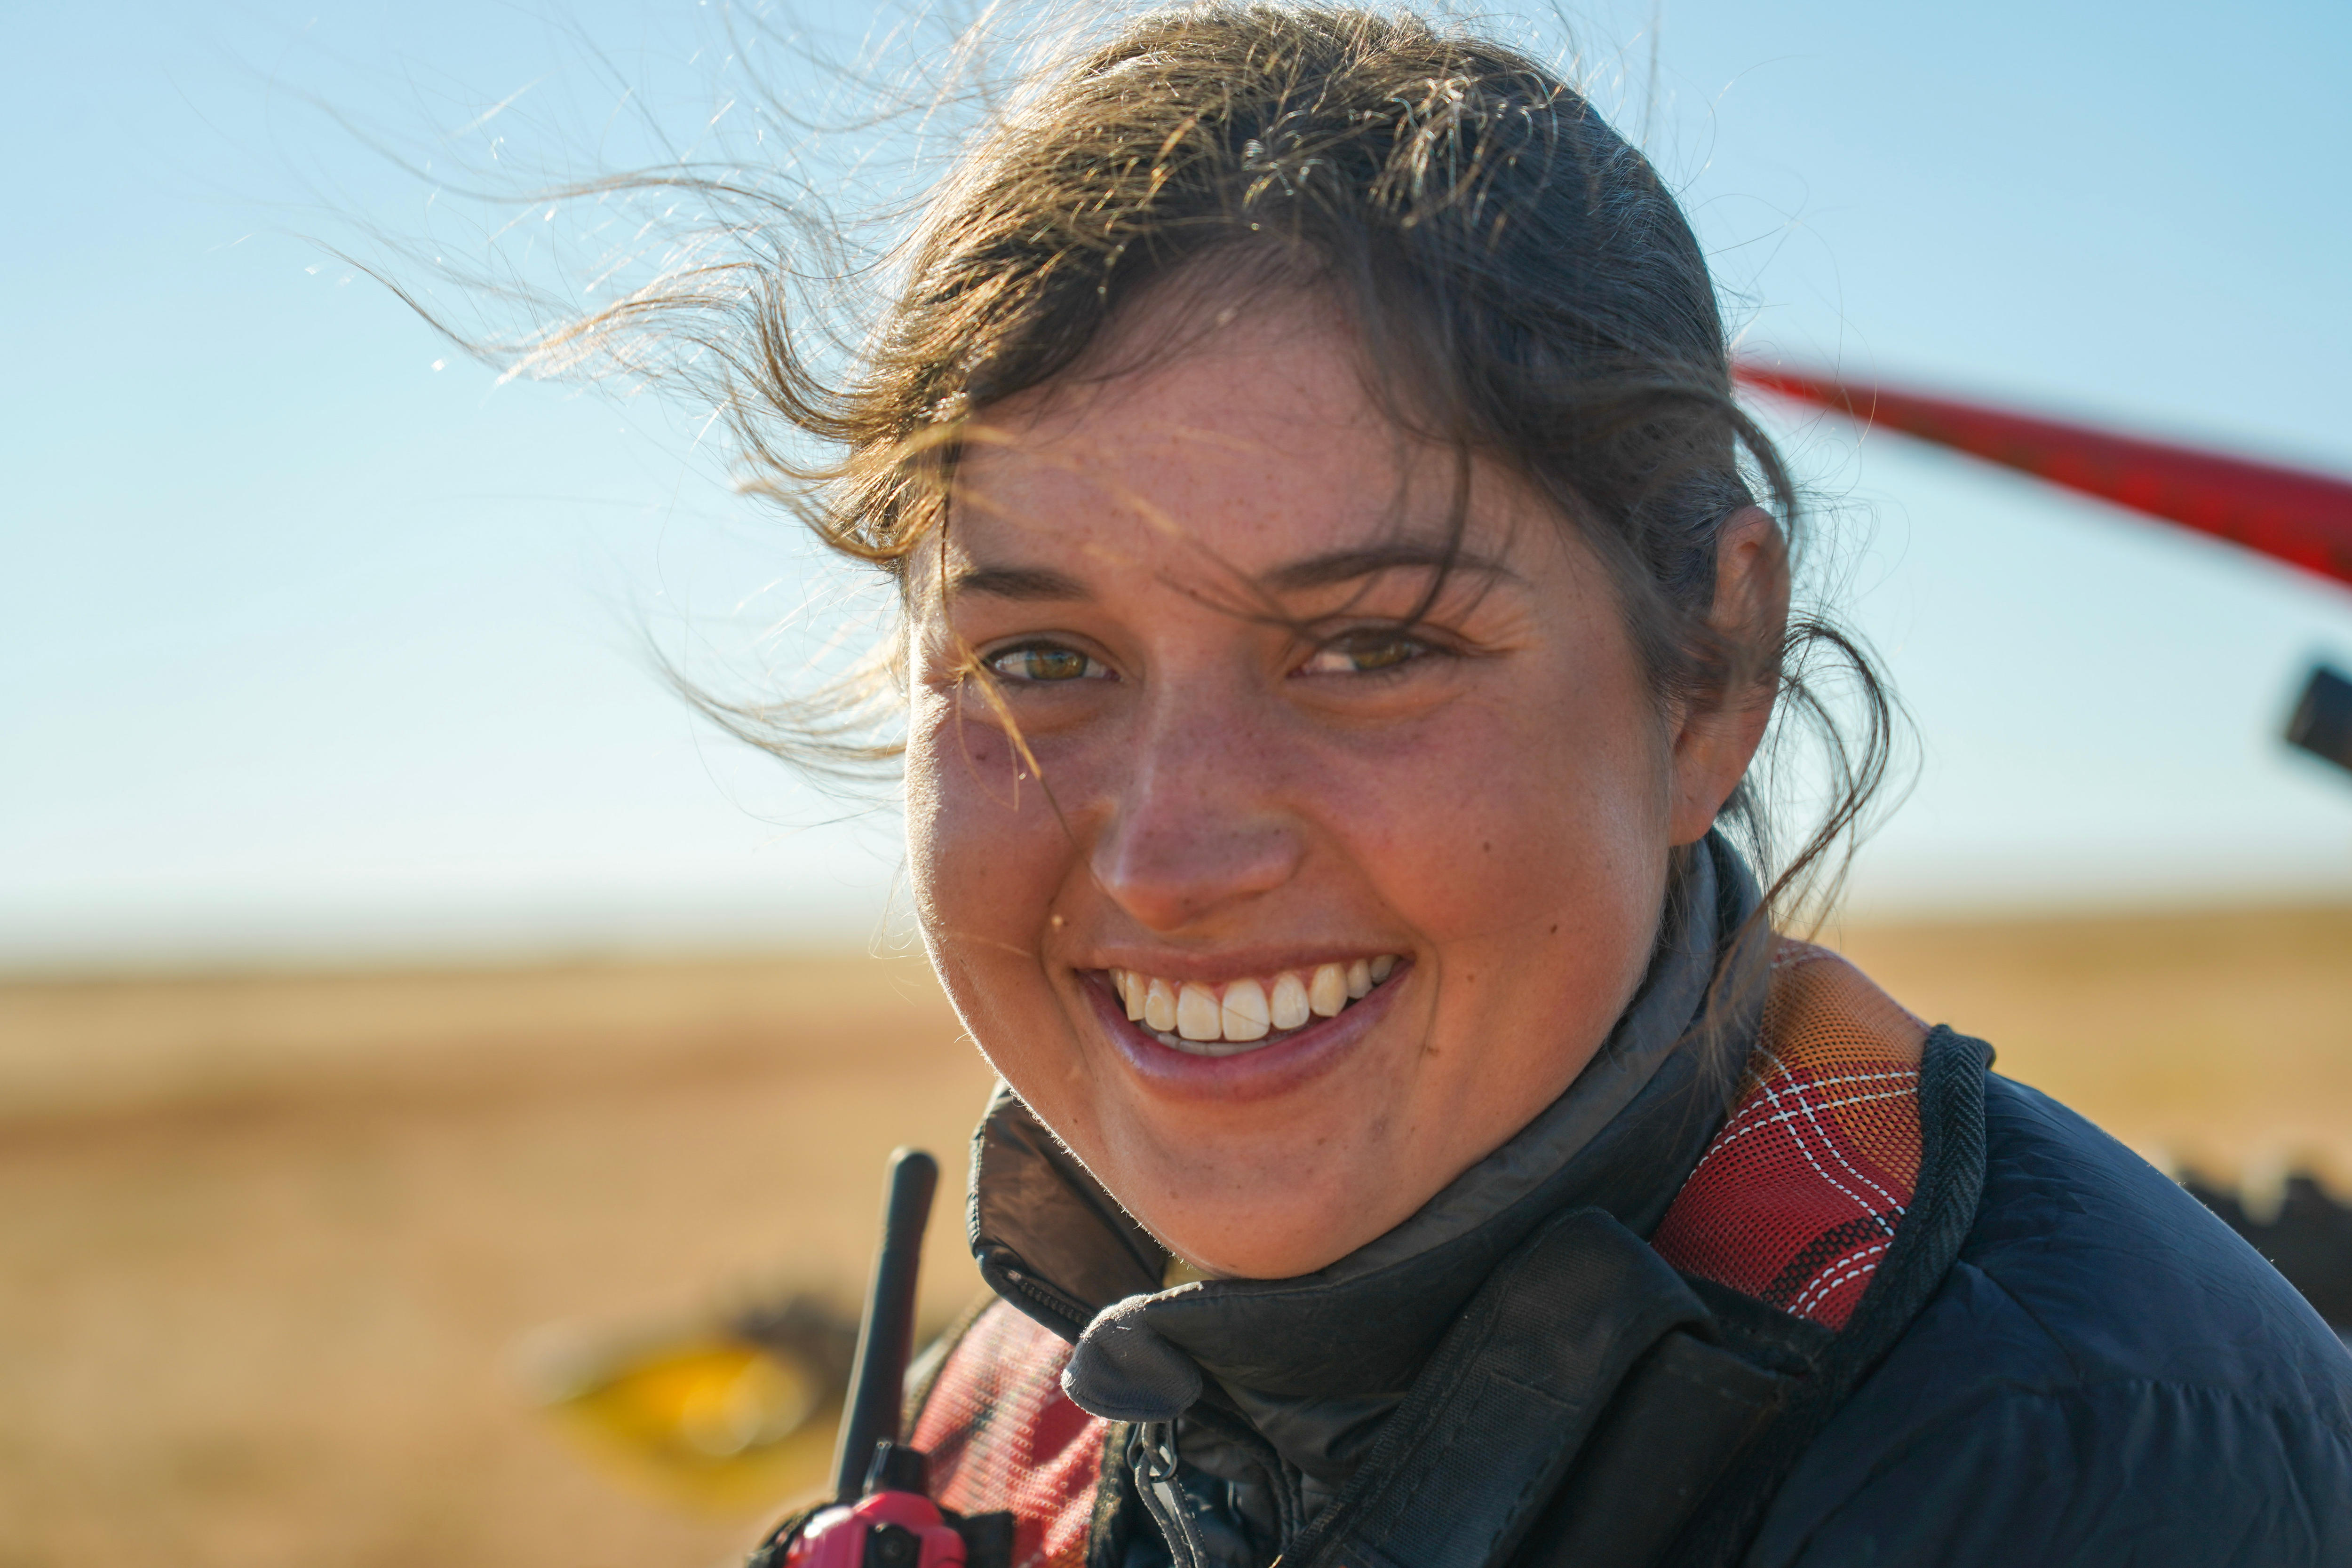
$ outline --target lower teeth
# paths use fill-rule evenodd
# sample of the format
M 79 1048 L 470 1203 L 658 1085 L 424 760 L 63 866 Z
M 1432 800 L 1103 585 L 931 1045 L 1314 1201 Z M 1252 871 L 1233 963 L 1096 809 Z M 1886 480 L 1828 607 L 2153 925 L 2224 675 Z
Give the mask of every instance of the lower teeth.
M 1171 1033 L 1155 1030 L 1146 1030 L 1162 1044 L 1190 1054 L 1210 1057 L 1222 1057 L 1244 1053 L 1282 1042 L 1298 1030 L 1273 1030 L 1259 1039 L 1246 1041 L 1192 1040 Z

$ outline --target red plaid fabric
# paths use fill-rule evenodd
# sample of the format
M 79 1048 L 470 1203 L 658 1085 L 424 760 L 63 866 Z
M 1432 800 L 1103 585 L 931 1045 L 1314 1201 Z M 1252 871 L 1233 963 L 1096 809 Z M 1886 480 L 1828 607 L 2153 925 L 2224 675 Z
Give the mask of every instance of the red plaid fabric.
M 1059 1380 L 1070 1346 L 1000 1301 L 981 1313 L 951 1350 L 916 1422 L 910 1443 L 929 1453 L 935 1500 L 964 1514 L 1010 1510 L 1015 1516 L 1014 1568 L 1082 1568 L 1109 1425 L 1078 1408 L 1063 1394 Z
M 1777 956 L 1759 1043 L 1751 1053 L 1735 1107 L 1654 1236 L 1652 1244 L 1673 1265 L 1836 1330 L 1843 1327 L 1864 1291 L 1913 1195 L 1920 1159 L 1917 1079 L 1926 1028 L 1839 956 L 1807 945 L 1784 941 Z

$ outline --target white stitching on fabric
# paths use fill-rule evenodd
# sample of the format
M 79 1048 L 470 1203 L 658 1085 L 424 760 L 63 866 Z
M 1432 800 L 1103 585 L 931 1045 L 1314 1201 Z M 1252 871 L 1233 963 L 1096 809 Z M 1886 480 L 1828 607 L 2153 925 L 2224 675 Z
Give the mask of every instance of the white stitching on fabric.
M 1793 1098 L 1806 1111 L 1805 1119 L 1823 1143 L 1835 1154 L 1839 1163 L 1853 1170 L 1827 1130 L 1820 1124 L 1819 1111 L 1804 1100 L 1805 1084 L 1773 1051 L 1760 1046 L 1758 1052 L 1772 1062 L 1775 1071 L 1759 1083 L 1759 1092 L 1777 1106 L 1784 1094 Z M 1834 1176 L 1818 1159 L 1791 1113 L 1788 1121 L 1792 1142 L 1822 1180 L 1850 1200 L 1858 1215 L 1874 1219 L 1891 1238 L 1894 1228 L 1887 1225 L 1882 1214 Z M 1892 1205 L 1894 1197 L 1856 1171 L 1855 1178 L 1876 1189 Z M 1771 1080 L 1776 1077 L 1787 1080 L 1790 1087 L 1785 1091 L 1774 1089 Z
M 1825 1266 L 1792 1300 L 1790 1311 L 1797 1315 L 1805 1315 L 1809 1305 L 1815 1305 L 1832 1291 L 1851 1280 L 1874 1271 L 1878 1265 L 1876 1261 L 1864 1264 L 1834 1278 L 1825 1278 L 1832 1271 L 1859 1258 L 1872 1257 L 1886 1251 L 1889 1242 L 1879 1242 L 1858 1251 L 1846 1253 Z
M 1800 1104 L 1807 1107 L 1808 1120 L 1819 1134 L 1822 1144 L 1837 1161 L 1857 1181 L 1872 1188 L 1899 1215 L 1905 1207 L 1889 1191 L 1857 1167 L 1848 1155 L 1843 1145 L 1821 1122 L 1822 1113 L 1835 1107 L 1826 1104 L 1816 1104 L 1809 1094 L 1810 1085 L 1800 1085 L 1796 1091 Z M 1893 1228 L 1886 1225 L 1883 1210 L 1872 1209 L 1872 1216 L 1891 1237 Z
M 1743 1113 L 1733 1117 L 1693 1169 L 1694 1177 L 1717 1152 L 1752 1133 L 1793 1120 L 1797 1112 L 1781 1111 L 1765 1116 Z M 1852 1095 L 1822 1103 L 1822 1109 L 1829 1110 L 1887 1100 L 1906 1098 L 1916 1093 L 1916 1072 L 1891 1074 L 1858 1075 L 1877 1078 L 1906 1078 L 1912 1081 L 1906 1086 L 1874 1093 Z
M 1825 1144 L 1832 1142 L 1826 1131 L 1821 1127 L 1817 1114 L 1805 1103 L 1801 1091 L 1795 1091 L 1793 1096 L 1806 1113 L 1802 1124 L 1792 1114 L 1789 1121 L 1790 1141 L 1824 1183 L 1847 1198 L 1859 1216 L 1874 1213 L 1870 1205 L 1830 1171 L 1811 1146 L 1812 1139 L 1806 1137 L 1805 1127 L 1810 1126 L 1816 1137 Z

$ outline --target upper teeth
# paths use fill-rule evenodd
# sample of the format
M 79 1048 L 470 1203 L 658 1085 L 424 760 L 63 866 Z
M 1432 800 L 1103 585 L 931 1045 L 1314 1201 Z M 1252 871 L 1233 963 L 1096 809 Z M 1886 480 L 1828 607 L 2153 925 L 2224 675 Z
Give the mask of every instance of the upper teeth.
M 1226 1041 L 1241 1047 L 1265 1039 L 1271 1030 L 1289 1030 L 1305 1025 L 1312 1016 L 1332 1017 L 1390 977 L 1399 960 L 1394 955 L 1386 955 L 1346 963 L 1327 963 L 1309 970 L 1285 970 L 1266 978 L 1241 978 L 1218 987 L 1196 982 L 1178 982 L 1120 968 L 1108 971 L 1111 984 L 1123 1001 L 1128 1019 L 1146 1025 L 1167 1043 L 1205 1054 L 1231 1054 L 1221 1051 L 1196 1051 L 1198 1048 Z

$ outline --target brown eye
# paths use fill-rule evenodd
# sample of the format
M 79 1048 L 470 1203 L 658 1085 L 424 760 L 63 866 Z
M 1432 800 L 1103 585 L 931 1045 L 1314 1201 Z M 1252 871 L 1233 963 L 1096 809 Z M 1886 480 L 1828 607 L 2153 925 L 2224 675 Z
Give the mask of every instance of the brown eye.
M 1395 630 L 1370 630 L 1347 634 L 1328 643 L 1308 659 L 1301 673 L 1321 674 L 1374 674 L 1396 669 L 1436 651 L 1431 644 Z
M 1110 672 L 1097 661 L 1082 652 L 1061 645 L 1042 643 L 1019 646 L 994 653 L 986 660 L 986 667 L 1003 680 L 1024 684 L 1058 684 L 1085 679 L 1105 679 Z

